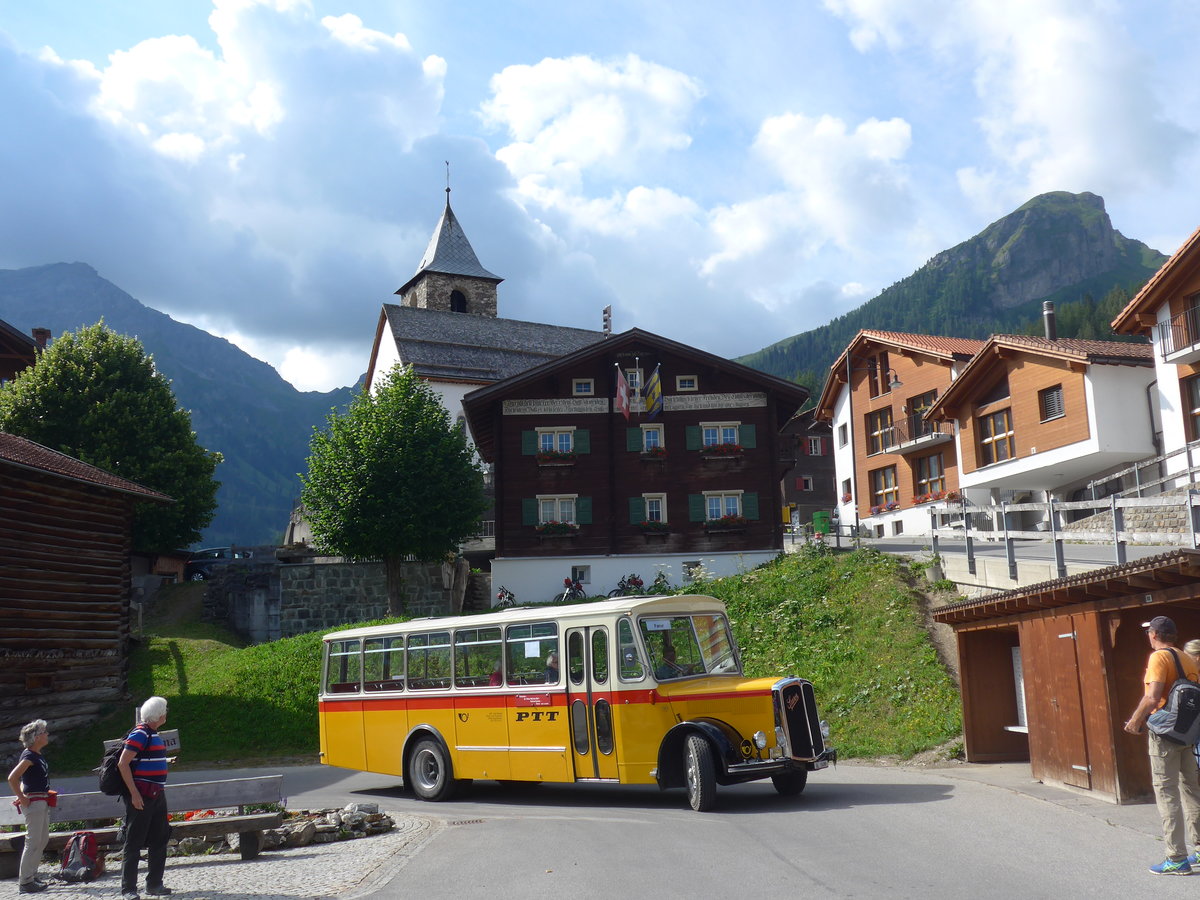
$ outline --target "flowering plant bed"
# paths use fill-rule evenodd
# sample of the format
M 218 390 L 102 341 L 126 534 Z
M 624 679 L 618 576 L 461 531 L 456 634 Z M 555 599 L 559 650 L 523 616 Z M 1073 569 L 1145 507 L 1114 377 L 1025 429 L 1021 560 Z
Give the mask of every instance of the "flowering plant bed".
M 669 526 L 666 522 L 658 521 L 653 521 L 645 520 L 636 525 L 644 534 L 665 534 L 669 532 Z
M 705 525 L 705 529 L 710 532 L 733 531 L 739 531 L 744 530 L 747 524 L 747 520 L 743 515 L 731 514 L 719 518 L 706 520 Z
M 876 515 L 886 511 L 892 511 L 900 508 L 900 505 L 898 501 L 889 501 L 887 504 L 875 505 L 870 508 L 870 512 L 872 515 Z
M 572 451 L 541 450 L 536 453 L 536 460 L 539 465 L 547 464 L 554 465 L 573 464 L 576 460 L 576 453 Z
M 703 457 L 712 458 L 718 458 L 739 456 L 743 455 L 743 448 L 740 444 L 732 443 L 720 443 L 707 445 L 700 448 L 700 452 Z
M 844 493 L 841 498 L 843 503 L 850 503 L 852 500 L 852 493 Z
M 543 536 L 568 536 L 578 534 L 579 528 L 578 524 L 567 522 L 549 521 L 538 524 L 535 528 L 537 534 Z
M 654 446 L 644 450 L 641 454 L 642 459 L 657 460 L 665 460 L 667 457 L 667 451 L 665 447 L 659 446 Z

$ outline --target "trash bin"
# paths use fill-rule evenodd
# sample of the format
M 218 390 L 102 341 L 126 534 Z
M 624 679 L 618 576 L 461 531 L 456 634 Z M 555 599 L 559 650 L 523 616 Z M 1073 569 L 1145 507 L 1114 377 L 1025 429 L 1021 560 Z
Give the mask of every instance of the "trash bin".
M 827 534 L 831 533 L 831 514 L 827 511 L 817 511 L 813 513 L 812 524 L 814 532 L 822 534 Z

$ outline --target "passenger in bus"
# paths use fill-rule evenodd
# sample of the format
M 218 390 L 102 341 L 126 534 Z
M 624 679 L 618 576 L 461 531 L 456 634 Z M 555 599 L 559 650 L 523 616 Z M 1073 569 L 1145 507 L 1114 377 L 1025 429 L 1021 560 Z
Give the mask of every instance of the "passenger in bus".
M 502 662 L 497 660 L 495 667 L 490 677 L 489 686 L 499 686 L 503 684 L 502 667 Z
M 544 673 L 544 682 L 548 684 L 556 684 L 559 680 L 559 663 L 557 651 L 551 651 L 546 658 L 546 667 Z

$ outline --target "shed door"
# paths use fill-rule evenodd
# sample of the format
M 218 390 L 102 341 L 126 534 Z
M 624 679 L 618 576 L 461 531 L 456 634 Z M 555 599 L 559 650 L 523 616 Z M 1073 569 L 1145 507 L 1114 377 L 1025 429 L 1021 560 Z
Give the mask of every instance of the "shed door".
M 1052 616 L 1021 623 L 1022 660 L 1026 675 L 1025 693 L 1029 718 L 1031 761 L 1034 775 L 1091 790 L 1092 785 L 1086 730 L 1083 716 L 1075 623 L 1070 616 Z

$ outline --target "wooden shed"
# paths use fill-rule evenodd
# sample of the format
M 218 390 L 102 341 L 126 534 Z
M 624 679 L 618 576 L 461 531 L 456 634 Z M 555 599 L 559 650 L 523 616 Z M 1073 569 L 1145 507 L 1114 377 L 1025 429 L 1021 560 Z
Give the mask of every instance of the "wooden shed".
M 1127 735 L 1122 728 L 1143 693 L 1142 680 L 1150 648 L 1142 624 L 1158 614 L 1172 617 L 1180 630 L 1180 643 L 1200 636 L 1200 552 L 1182 549 L 1134 562 L 946 606 L 935 613 L 935 620 L 955 628 L 959 656 L 966 755 L 973 762 L 1029 760 L 1034 779 L 1088 791 L 1100 798 L 1123 803 L 1153 799 L 1145 736 Z
M 167 496 L 20 437 L 0 432 L 0 659 L 0 762 L 8 763 L 19 750 L 19 726 L 35 718 L 45 718 L 53 730 L 62 731 L 94 718 L 103 705 L 125 696 L 129 618 L 131 529 L 135 502 L 173 502 Z

